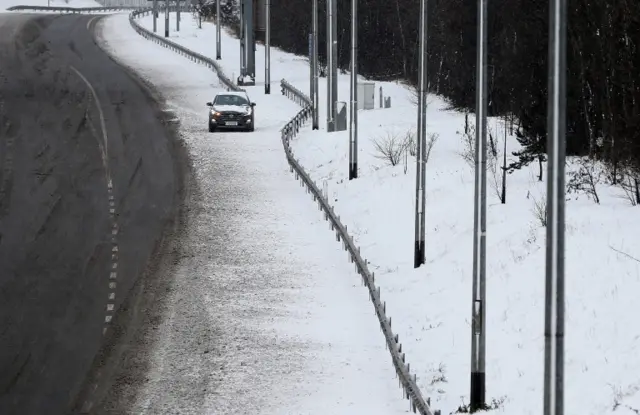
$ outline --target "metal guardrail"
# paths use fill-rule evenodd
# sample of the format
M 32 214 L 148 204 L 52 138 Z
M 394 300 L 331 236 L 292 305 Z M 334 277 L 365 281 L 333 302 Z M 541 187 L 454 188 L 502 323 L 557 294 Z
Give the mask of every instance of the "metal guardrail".
M 79 13 L 106 12 L 116 12 L 126 10 L 133 10 L 138 9 L 138 7 L 130 6 L 97 7 L 69 7 L 39 6 L 18 5 L 7 8 L 6 10 L 11 11 L 44 11 L 75 14 Z
M 386 316 L 386 303 L 381 300 L 380 287 L 375 286 L 375 274 L 369 271 L 367 263 L 360 254 L 360 248 L 355 245 L 352 237 L 348 234 L 347 227 L 341 223 L 340 218 L 335 212 L 334 207 L 326 200 L 317 184 L 313 181 L 293 154 L 290 143 L 292 139 L 296 136 L 304 122 L 311 116 L 311 99 L 299 90 L 283 79 L 281 83 L 281 93 L 301 105 L 304 108 L 281 129 L 281 138 L 290 167 L 290 171 L 295 173 L 296 179 L 301 181 L 301 186 L 306 186 L 307 192 L 312 194 L 313 200 L 318 203 L 319 210 L 323 211 L 325 215 L 325 220 L 329 221 L 331 229 L 336 232 L 336 240 L 343 243 L 343 247 L 348 253 L 350 262 L 355 264 L 356 272 L 362 277 L 363 283 L 368 289 L 382 331 L 385 337 L 387 347 L 390 352 L 394 366 L 405 396 L 410 402 L 410 407 L 413 412 L 417 411 L 422 415 L 439 415 L 440 411 L 436 409 L 435 414 L 431 411 L 429 400 L 425 401 L 416 383 L 416 375 L 410 375 L 410 366 L 406 361 L 398 335 L 393 334 L 391 326 L 391 318 Z
M 298 104 L 303 107 L 281 130 L 281 138 L 283 139 L 283 143 L 286 142 L 285 151 L 286 153 L 290 140 L 297 134 L 304 123 L 311 115 L 311 101 L 309 97 L 283 79 L 281 81 L 281 93 Z
M 156 34 L 139 25 L 135 18 L 152 13 L 152 8 L 136 9 L 129 16 L 129 20 L 131 25 L 137 33 L 144 37 L 157 43 L 198 63 L 205 65 L 216 73 L 220 82 L 227 90 L 236 91 L 244 91 L 225 75 L 219 64 L 214 60 L 196 52 L 194 52 L 178 44 Z M 183 11 L 189 11 L 189 6 L 182 6 Z

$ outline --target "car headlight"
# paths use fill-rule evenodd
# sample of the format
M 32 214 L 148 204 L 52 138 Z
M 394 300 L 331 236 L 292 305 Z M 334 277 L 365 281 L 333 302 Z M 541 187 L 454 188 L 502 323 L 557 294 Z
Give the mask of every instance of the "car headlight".
M 245 115 L 251 115 L 252 113 L 252 109 L 253 108 L 249 107 L 245 109 Z
M 212 116 L 213 115 L 215 117 L 217 117 L 221 115 L 220 113 L 214 110 L 210 110 L 212 111 L 210 112 Z

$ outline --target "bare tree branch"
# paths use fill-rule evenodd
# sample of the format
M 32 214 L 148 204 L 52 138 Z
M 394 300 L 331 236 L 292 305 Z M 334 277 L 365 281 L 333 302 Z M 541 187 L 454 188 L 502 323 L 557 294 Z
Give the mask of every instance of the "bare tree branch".
M 609 245 L 610 249 L 611 249 L 617 253 L 618 253 L 630 259 L 640 263 L 640 259 L 634 257 L 613 247 L 614 246 Z

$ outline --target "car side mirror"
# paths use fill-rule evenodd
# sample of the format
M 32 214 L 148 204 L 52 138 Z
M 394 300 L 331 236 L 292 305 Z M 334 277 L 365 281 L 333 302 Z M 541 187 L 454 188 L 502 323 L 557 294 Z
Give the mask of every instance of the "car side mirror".
M 251 103 L 251 105 L 250 103 L 251 107 L 255 107 L 256 105 L 256 103 Z
M 205 104 L 209 107 L 212 107 L 213 106 L 212 102 L 208 102 Z

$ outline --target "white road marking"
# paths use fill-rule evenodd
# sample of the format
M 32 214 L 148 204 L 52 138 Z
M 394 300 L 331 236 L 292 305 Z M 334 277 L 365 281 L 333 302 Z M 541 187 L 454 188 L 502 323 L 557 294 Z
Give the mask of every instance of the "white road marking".
M 112 182 L 108 164 L 108 139 L 104 114 L 103 110 L 95 90 L 91 84 L 82 73 L 73 66 L 69 66 L 83 81 L 87 86 L 93 97 L 99 114 L 101 131 L 102 133 L 101 154 L 103 159 L 103 163 L 105 170 L 108 190 L 113 190 L 113 184 Z
M 100 16 L 95 16 L 89 20 L 86 26 L 87 29 L 90 33 L 91 31 L 91 26 L 94 20 Z
M 117 252 L 119 251 L 117 238 L 118 228 L 114 190 L 113 182 L 111 177 L 109 165 L 108 142 L 108 138 L 104 113 L 97 94 L 95 90 L 91 84 L 81 72 L 71 65 L 70 67 L 82 80 L 86 85 L 90 91 L 97 108 L 99 116 L 102 135 L 102 143 L 98 138 L 98 143 L 101 153 L 102 161 L 105 173 L 108 197 L 108 207 L 111 224 L 111 242 L 112 246 L 111 265 L 111 270 L 109 273 L 109 281 L 108 285 L 109 291 L 104 322 L 105 325 L 102 331 L 103 335 L 106 334 L 109 323 L 111 323 L 113 314 L 115 311 L 115 302 L 117 285 L 115 281 L 117 278 L 118 258 Z M 90 27 L 93 22 L 98 16 L 96 16 L 87 23 L 87 28 L 90 32 Z

